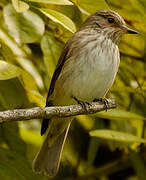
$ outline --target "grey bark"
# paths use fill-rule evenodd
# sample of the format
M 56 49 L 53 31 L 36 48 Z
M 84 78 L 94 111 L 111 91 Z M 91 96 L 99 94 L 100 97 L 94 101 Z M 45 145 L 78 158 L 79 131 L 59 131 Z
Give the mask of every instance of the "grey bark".
M 79 105 L 61 106 L 43 107 L 45 108 L 37 107 L 36 107 L 28 109 L 21 109 L 9 110 L 0 112 L 0 123 L 7 122 L 17 121 L 21 121 L 33 119 L 37 119 L 50 118 L 54 116 L 61 117 L 66 117 L 79 115 L 84 114 L 93 114 L 101 111 L 106 110 L 106 108 L 104 104 L 99 102 L 92 102 L 94 103 L 89 103 L 91 104 L 87 106 L 87 111 Z M 108 100 L 108 109 L 116 108 L 116 104 L 114 100 Z

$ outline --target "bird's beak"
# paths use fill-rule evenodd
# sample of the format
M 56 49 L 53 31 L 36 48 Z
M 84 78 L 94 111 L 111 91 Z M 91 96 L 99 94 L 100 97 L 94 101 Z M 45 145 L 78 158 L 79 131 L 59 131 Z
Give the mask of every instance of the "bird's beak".
M 124 33 L 129 34 L 138 34 L 138 32 L 125 26 L 122 26 L 122 29 Z

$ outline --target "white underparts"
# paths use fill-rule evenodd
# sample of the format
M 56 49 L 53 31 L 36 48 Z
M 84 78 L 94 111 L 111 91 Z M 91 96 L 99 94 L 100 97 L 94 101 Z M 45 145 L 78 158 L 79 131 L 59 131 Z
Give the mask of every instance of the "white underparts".
M 59 82 L 60 81 L 62 81 L 62 87 L 60 87 L 60 92 L 62 88 L 62 95 L 67 96 L 74 96 L 78 99 L 84 101 L 91 101 L 96 98 L 100 98 L 104 96 L 107 92 L 113 83 L 117 72 L 118 70 L 120 60 L 118 46 L 109 39 L 104 36 L 99 35 L 101 36 L 93 35 L 95 36 L 90 36 L 90 38 L 86 39 L 87 36 L 84 36 L 84 39 L 80 40 L 80 44 L 78 44 L 79 47 L 83 47 L 84 48 L 78 48 L 78 50 L 76 54 L 66 61 L 66 62 L 62 71 Z M 84 45 L 87 40 L 89 42 L 84 46 Z

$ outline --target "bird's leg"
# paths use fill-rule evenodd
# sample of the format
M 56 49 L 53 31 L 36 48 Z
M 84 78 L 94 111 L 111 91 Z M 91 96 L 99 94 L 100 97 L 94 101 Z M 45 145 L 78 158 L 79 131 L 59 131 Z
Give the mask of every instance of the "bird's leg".
M 79 100 L 75 97 L 73 97 L 74 100 L 79 104 L 80 104 L 83 109 L 85 109 L 86 112 L 88 112 L 88 106 L 91 104 L 88 102 L 86 102 Z
M 108 106 L 108 100 L 105 98 L 101 98 L 97 99 L 94 99 L 93 102 L 102 102 L 105 106 L 107 112 Z

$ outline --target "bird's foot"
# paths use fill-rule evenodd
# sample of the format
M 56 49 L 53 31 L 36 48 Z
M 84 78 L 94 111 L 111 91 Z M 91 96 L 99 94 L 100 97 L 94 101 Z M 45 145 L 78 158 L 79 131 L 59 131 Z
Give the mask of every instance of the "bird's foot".
M 94 99 L 93 102 L 101 102 L 105 105 L 105 109 L 107 113 L 108 105 L 108 100 L 104 98 L 100 98 L 98 99 Z
M 86 112 L 88 112 L 88 106 L 91 104 L 88 102 L 86 102 L 79 100 L 75 97 L 73 97 L 74 100 L 79 104 L 80 104 L 83 109 L 85 109 Z

